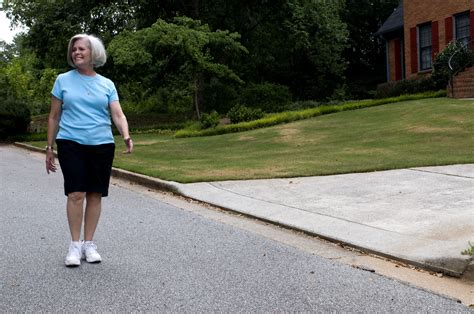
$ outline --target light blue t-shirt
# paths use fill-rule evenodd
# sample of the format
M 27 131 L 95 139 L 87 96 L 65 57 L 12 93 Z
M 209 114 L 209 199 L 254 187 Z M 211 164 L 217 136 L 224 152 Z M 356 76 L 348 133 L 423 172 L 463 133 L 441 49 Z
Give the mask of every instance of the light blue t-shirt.
M 111 121 L 109 107 L 111 102 L 118 100 L 118 95 L 114 83 L 110 80 L 98 74 L 94 76 L 88 76 L 80 74 L 77 70 L 72 70 L 65 73 L 58 75 L 52 90 L 52 95 L 62 101 L 62 111 L 59 126 L 59 131 L 57 135 L 57 139 L 61 139 L 72 140 L 85 145 L 98 145 L 114 142 L 111 127 Z

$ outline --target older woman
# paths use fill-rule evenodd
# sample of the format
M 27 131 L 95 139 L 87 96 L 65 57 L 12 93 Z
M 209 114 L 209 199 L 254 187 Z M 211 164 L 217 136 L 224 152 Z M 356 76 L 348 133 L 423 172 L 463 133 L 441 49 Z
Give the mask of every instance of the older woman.
M 48 124 L 48 144 L 46 148 L 46 170 L 48 174 L 56 171 L 54 148 L 54 142 L 56 141 L 59 161 L 64 179 L 64 188 L 67 199 L 67 216 L 72 240 L 65 261 L 66 266 L 79 266 L 82 258 L 91 263 L 102 262 L 93 239 L 101 212 L 101 198 L 107 196 L 115 147 L 110 118 L 111 117 L 124 140 L 127 148 L 127 154 L 133 151 L 133 143 L 129 135 L 128 124 L 120 105 L 117 92 L 113 82 L 95 72 L 95 68 L 103 65 L 106 61 L 105 49 L 100 39 L 84 33 L 72 37 L 69 43 L 67 55 L 68 64 L 75 68 L 58 76 L 52 90 L 52 98 Z M 84 219 L 84 241 L 80 242 L 81 229 Z

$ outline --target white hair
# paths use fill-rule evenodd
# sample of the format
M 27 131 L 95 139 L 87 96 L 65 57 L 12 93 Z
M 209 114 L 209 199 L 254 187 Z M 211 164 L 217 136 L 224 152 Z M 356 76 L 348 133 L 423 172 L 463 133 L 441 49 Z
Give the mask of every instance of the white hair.
M 67 58 L 68 64 L 75 68 L 76 67 L 72 59 L 72 49 L 75 42 L 80 39 L 85 39 L 89 43 L 89 47 L 91 51 L 91 55 L 92 63 L 94 67 L 98 67 L 103 66 L 106 62 L 107 58 L 105 48 L 101 40 L 93 35 L 83 34 L 77 34 L 70 39 L 68 47 Z

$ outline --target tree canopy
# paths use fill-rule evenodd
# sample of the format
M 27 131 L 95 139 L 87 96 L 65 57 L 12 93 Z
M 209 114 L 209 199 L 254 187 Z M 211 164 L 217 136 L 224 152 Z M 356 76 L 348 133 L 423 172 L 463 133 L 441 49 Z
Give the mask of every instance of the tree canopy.
M 115 63 L 116 67 L 121 67 L 123 73 L 129 73 L 123 79 L 141 82 L 141 88 L 155 93 L 160 89 L 156 86 L 169 87 L 171 99 L 176 100 L 176 96 L 180 95 L 186 98 L 192 97 L 199 117 L 203 106 L 202 98 L 203 87 L 199 80 L 206 78 L 217 77 L 244 83 L 227 65 L 214 61 L 218 58 L 226 59 L 234 55 L 248 52 L 246 48 L 239 43 L 240 34 L 219 30 L 212 32 L 207 24 L 203 25 L 198 21 L 183 17 L 176 17 L 171 24 L 160 19 L 150 27 L 133 32 L 125 31 L 120 34 L 110 43 L 109 52 Z M 144 67 L 148 71 L 143 71 Z
M 25 80 L 31 82 L 34 96 L 48 90 L 41 86 L 51 81 L 51 75 L 68 70 L 65 53 L 68 41 L 76 33 L 87 33 L 99 36 L 107 46 L 110 59 L 101 72 L 116 82 L 126 109 L 144 112 L 151 111 L 178 113 L 194 109 L 198 112 L 216 110 L 225 113 L 232 105 L 246 102 L 251 98 L 242 96 L 254 93 L 268 96 L 288 94 L 294 100 L 326 100 L 342 97 L 365 97 L 368 91 L 383 79 L 383 45 L 373 34 L 397 4 L 398 0 L 352 0 L 330 1 L 295 0 L 195 0 L 191 1 L 161 0 L 48 1 L 44 0 L 14 1 L 5 0 L 4 9 L 13 22 L 22 24 L 30 29 L 12 47 L 0 42 L 0 64 L 13 92 L 25 88 L 23 95 L 29 95 Z M 48 110 L 46 105 L 36 104 L 33 112 Z
M 345 0 L 346 4 L 341 14 L 341 19 L 347 26 L 349 33 L 347 48 L 342 55 L 347 62 L 348 66 L 345 73 L 348 87 L 352 97 L 367 97 L 370 90 L 377 84 L 385 80 L 385 44 L 375 34 L 385 20 L 393 11 L 397 6 L 400 0 Z

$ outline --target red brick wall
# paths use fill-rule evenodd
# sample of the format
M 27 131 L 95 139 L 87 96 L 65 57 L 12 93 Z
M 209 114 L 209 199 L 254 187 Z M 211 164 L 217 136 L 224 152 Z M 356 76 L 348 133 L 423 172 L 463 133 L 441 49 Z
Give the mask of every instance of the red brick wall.
M 432 32 L 437 28 L 437 38 L 433 37 L 437 41 L 433 43 L 433 50 L 442 51 L 446 45 L 452 38 L 453 29 L 445 29 L 448 23 L 448 19 L 455 14 L 467 11 L 471 11 L 471 38 L 474 38 L 473 30 L 474 0 L 404 0 L 404 36 L 409 45 L 405 45 L 406 74 L 408 78 L 417 75 L 418 69 L 418 52 L 417 50 L 418 44 L 416 36 L 416 27 L 420 24 L 431 22 L 436 22 L 434 27 L 432 26 Z M 448 31 L 448 36 L 445 35 Z M 415 34 L 413 30 L 415 28 Z

